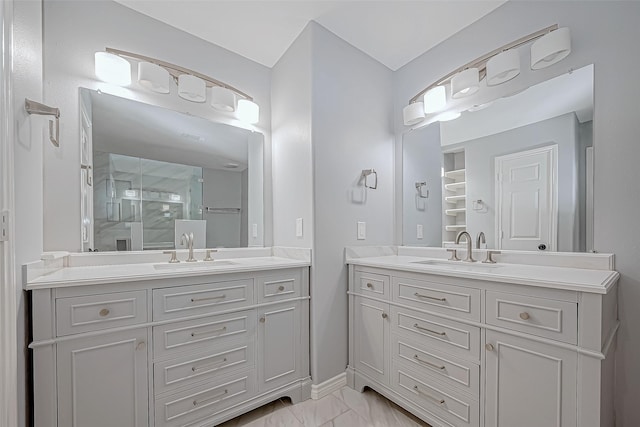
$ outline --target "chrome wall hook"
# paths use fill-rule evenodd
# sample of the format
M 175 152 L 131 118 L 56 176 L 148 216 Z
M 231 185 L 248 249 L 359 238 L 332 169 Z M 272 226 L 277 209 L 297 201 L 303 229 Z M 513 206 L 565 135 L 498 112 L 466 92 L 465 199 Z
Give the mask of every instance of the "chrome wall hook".
M 416 189 L 418 193 L 418 197 L 423 198 L 428 198 L 429 196 L 429 190 L 426 190 L 426 193 L 423 192 L 423 189 L 426 187 L 427 183 L 425 182 L 416 182 L 415 185 Z
M 51 142 L 55 147 L 59 147 L 59 122 L 60 112 L 59 108 L 54 108 L 38 102 L 25 98 L 25 109 L 28 114 L 45 115 L 55 116 L 55 126 L 53 120 L 49 120 L 49 138 Z M 54 125 L 55 127 L 55 133 L 54 130 Z

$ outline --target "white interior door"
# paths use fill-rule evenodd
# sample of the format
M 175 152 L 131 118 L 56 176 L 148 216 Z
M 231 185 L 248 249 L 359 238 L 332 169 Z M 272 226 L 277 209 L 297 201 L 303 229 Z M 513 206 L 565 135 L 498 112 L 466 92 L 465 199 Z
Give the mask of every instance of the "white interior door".
M 496 181 L 496 241 L 500 249 L 527 250 L 538 250 L 557 251 L 557 144 L 540 148 L 497 157 L 495 161 Z

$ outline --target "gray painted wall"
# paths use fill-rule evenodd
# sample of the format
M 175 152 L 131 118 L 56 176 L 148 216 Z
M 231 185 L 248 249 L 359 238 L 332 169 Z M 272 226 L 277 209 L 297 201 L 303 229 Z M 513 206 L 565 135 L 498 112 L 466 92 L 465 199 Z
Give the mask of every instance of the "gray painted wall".
M 565 72 L 570 68 L 578 68 L 591 63 L 595 63 L 594 78 L 595 111 L 594 117 L 595 182 L 594 189 L 594 242 L 596 251 L 616 253 L 616 267 L 620 274 L 619 315 L 622 325 L 618 335 L 616 393 L 617 426 L 632 427 L 640 425 L 640 406 L 636 403 L 640 392 L 640 366 L 637 362 L 640 351 L 640 335 L 637 330 L 640 320 L 640 271 L 640 227 L 635 225 L 640 204 L 640 197 L 633 187 L 640 179 L 640 169 L 637 165 L 640 154 L 640 146 L 637 142 L 640 134 L 640 122 L 637 117 L 637 101 L 640 97 L 640 87 L 637 83 L 637 70 L 640 65 L 640 57 L 635 54 L 640 36 L 640 2 L 591 1 L 587 2 L 547 2 L 520 1 L 507 3 L 485 17 L 419 57 L 395 73 L 395 123 L 397 139 L 396 150 L 401 151 L 401 135 L 403 130 L 401 110 L 411 97 L 435 80 L 457 67 L 506 43 L 554 23 L 571 28 L 573 49 L 572 54 L 564 60 L 544 70 L 531 74 L 533 80 L 521 82 L 522 88 Z M 401 193 L 401 175 L 396 174 L 397 198 Z M 402 223 L 396 223 L 397 236 L 401 236 Z

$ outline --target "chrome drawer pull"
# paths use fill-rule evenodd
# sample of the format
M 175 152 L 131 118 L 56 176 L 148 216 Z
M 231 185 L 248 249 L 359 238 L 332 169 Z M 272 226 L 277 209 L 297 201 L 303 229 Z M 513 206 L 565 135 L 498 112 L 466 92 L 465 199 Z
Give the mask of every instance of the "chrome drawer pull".
M 438 335 L 442 336 L 446 335 L 446 332 L 440 332 L 436 331 L 426 328 L 420 326 L 416 323 L 415 325 L 414 323 L 414 328 L 421 330 Z
M 420 294 L 416 292 L 415 294 L 414 292 L 414 296 L 421 298 L 424 298 L 438 301 L 445 302 L 446 300 L 446 298 L 439 298 L 426 295 Z
M 225 357 L 224 359 L 214 362 L 211 363 L 198 366 L 194 366 L 191 368 L 192 372 L 195 372 L 199 370 L 206 369 L 210 367 L 214 367 L 226 362 L 227 358 Z
M 443 399 L 439 399 L 435 397 L 434 397 L 427 393 L 419 389 L 417 385 L 415 385 L 414 388 L 415 392 L 435 402 L 440 405 L 444 404 L 445 402 L 445 400 Z
M 371 283 L 367 283 L 366 285 L 369 289 L 373 289 L 373 284 Z
M 197 299 L 191 298 L 190 302 L 191 301 L 193 303 L 197 302 L 213 300 L 222 299 L 226 298 L 226 296 L 227 295 L 223 294 L 219 296 L 200 298 L 195 298 Z
M 530 316 L 527 312 L 523 312 L 519 314 L 519 317 L 523 320 L 527 320 L 531 317 Z
M 199 400 L 194 400 L 193 402 L 193 406 L 197 406 L 201 404 L 209 402 L 217 399 L 222 400 L 222 397 L 226 395 L 228 393 L 228 389 L 225 389 L 224 392 L 220 393 L 216 395 L 205 399 Z
M 206 335 L 221 332 L 223 332 L 227 330 L 227 328 L 225 325 L 224 327 L 212 330 L 204 331 L 196 332 L 198 331 L 191 332 L 191 336 L 194 337 L 197 335 Z
M 420 359 L 418 355 L 416 353 L 413 358 L 417 360 L 417 361 L 432 367 L 436 368 L 440 370 L 444 370 L 446 367 L 443 365 L 437 365 L 428 361 L 427 361 Z
M 109 315 L 110 314 L 110 310 L 106 308 L 104 308 L 100 310 L 99 314 L 101 317 L 105 317 Z

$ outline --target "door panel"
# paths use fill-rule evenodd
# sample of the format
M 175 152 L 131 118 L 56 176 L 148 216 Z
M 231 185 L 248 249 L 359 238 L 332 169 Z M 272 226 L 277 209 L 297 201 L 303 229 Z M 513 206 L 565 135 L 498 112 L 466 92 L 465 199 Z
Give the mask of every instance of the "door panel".
M 264 391 L 290 382 L 298 378 L 298 372 L 300 368 L 298 362 L 300 350 L 297 345 L 300 334 L 300 312 L 298 303 L 275 306 L 259 311 L 259 361 L 260 391 Z
M 376 301 L 363 298 L 356 298 L 356 328 L 355 332 L 356 340 L 356 369 L 361 371 L 376 380 L 387 383 L 389 374 L 389 360 L 388 351 L 390 343 L 389 338 L 389 305 Z

